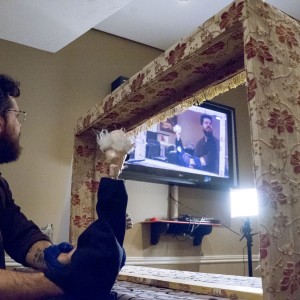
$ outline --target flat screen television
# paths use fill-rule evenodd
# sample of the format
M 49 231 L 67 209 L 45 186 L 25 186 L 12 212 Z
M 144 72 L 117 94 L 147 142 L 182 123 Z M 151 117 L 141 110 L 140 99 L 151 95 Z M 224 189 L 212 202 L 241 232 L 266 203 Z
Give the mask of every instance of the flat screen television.
M 123 172 L 120 177 L 124 179 L 166 184 L 173 185 L 179 185 L 203 188 L 218 189 L 227 189 L 237 186 L 238 182 L 237 150 L 236 139 L 235 111 L 234 108 L 223 105 L 210 101 L 206 101 L 198 106 L 193 106 L 181 113 L 170 118 L 165 121 L 153 125 L 149 130 L 141 132 L 135 139 L 135 144 L 134 149 L 129 158 L 125 163 Z M 212 130 L 206 129 L 206 135 L 203 129 L 207 124 Z M 202 116 L 204 123 L 200 124 Z M 205 141 L 210 141 L 206 145 Z

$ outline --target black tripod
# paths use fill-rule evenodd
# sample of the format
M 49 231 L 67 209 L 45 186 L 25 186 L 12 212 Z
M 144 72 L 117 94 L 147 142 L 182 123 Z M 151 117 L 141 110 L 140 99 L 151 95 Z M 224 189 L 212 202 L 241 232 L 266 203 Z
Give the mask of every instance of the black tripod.
M 253 276 L 252 265 L 252 252 L 251 248 L 253 245 L 253 235 L 258 234 L 256 233 L 251 233 L 252 229 L 250 226 L 250 219 L 249 217 L 244 220 L 244 224 L 241 228 L 241 232 L 243 235 L 240 240 L 240 241 L 244 238 L 246 238 L 247 242 L 248 263 L 248 271 L 249 277 L 251 277 Z

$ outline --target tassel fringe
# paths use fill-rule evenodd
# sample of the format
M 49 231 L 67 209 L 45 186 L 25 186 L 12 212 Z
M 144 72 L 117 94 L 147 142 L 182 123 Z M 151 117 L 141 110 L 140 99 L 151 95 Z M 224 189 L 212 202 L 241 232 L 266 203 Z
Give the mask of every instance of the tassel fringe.
M 148 120 L 134 129 L 127 133 L 130 136 L 137 136 L 141 132 L 149 129 L 153 125 L 160 122 L 164 121 L 168 118 L 172 117 L 181 113 L 193 105 L 199 105 L 207 100 L 211 100 L 217 96 L 234 88 L 245 83 L 246 81 L 246 73 L 247 72 L 243 71 L 225 81 L 210 87 L 204 88 L 206 89 L 201 90 L 195 95 L 183 101 L 183 102 L 167 111 L 159 114 Z

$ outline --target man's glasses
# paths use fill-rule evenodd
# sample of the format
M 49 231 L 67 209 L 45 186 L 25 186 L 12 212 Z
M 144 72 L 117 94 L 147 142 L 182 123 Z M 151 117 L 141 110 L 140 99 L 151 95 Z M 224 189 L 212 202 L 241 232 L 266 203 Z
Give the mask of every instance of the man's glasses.
M 24 122 L 26 119 L 26 112 L 24 111 L 20 111 L 12 109 L 8 109 L 10 110 L 6 110 L 6 112 L 14 112 L 16 113 L 16 117 L 18 121 L 20 124 L 24 123 Z

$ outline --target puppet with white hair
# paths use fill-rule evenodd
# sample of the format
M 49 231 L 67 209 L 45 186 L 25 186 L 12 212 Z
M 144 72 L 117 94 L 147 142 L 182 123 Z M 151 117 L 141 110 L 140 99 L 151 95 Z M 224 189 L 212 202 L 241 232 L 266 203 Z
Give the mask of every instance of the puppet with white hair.
M 127 155 L 132 149 L 134 144 L 130 140 L 127 136 L 124 130 L 120 129 L 121 130 L 115 130 L 109 133 L 107 129 L 100 131 L 95 131 L 97 138 L 97 142 L 101 150 L 105 153 L 106 161 L 110 165 L 109 170 L 109 176 L 113 178 L 117 178 L 121 172 L 123 167 L 124 162 Z

